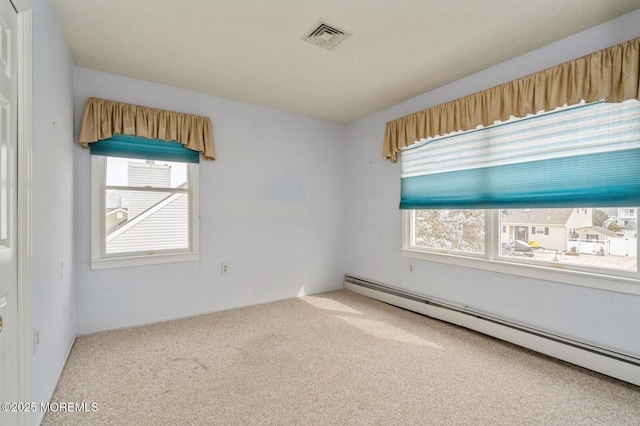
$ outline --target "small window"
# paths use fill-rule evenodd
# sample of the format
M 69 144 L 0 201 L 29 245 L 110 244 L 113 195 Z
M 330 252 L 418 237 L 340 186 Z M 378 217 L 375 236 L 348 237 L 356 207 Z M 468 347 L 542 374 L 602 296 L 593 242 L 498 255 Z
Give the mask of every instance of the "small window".
M 192 260 L 198 260 L 198 164 L 158 160 L 92 155 L 92 209 L 92 269 L 98 269 Z

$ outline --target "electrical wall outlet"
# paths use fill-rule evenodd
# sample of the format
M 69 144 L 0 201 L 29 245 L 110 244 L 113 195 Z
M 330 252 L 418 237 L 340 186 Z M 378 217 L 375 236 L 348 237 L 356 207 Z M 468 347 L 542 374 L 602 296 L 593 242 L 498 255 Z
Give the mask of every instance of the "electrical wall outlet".
M 413 275 L 415 271 L 415 266 L 413 262 L 409 262 L 408 265 L 408 273 L 411 275 Z
M 223 275 L 228 275 L 230 272 L 230 267 L 229 262 L 222 262 L 221 265 L 220 274 Z

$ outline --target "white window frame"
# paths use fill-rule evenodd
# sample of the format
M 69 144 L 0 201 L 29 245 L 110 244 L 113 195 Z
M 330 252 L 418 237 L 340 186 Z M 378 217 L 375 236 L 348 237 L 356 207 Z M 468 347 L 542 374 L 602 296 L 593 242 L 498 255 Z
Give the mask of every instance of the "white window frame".
M 402 210 L 402 256 L 413 259 L 430 261 L 536 279 L 624 293 L 629 294 L 640 295 L 640 272 L 611 270 L 601 270 L 586 267 L 533 260 L 523 257 L 512 257 L 502 256 L 500 249 L 500 238 L 501 228 L 499 210 L 485 210 L 485 254 L 469 253 L 439 249 L 432 249 L 411 245 L 413 238 L 413 210 Z
M 148 265 L 199 260 L 199 164 L 187 163 L 188 193 L 190 216 L 190 223 L 189 248 L 184 250 L 164 250 L 158 253 L 150 252 L 141 253 L 137 252 L 128 253 L 106 254 L 105 215 L 107 157 L 105 156 L 91 155 L 91 179 L 92 183 L 91 192 L 92 206 L 91 221 L 92 225 L 91 246 L 91 269 L 95 270 Z

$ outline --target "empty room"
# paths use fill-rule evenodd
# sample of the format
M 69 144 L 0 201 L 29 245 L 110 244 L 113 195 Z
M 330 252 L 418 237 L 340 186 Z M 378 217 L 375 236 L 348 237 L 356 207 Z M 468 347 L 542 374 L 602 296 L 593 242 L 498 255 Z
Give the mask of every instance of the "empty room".
M 640 0 L 349 1 L 345 0 L 0 0 L 0 413 L 1 425 L 261 424 L 640 425 L 640 271 L 637 264 L 640 177 Z

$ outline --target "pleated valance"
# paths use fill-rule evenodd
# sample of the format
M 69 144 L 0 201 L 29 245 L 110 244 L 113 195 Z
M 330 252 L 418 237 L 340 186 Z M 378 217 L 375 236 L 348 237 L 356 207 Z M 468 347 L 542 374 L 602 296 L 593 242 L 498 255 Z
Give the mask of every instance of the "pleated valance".
M 207 117 L 187 114 L 112 101 L 92 97 L 88 99 L 85 108 L 79 139 L 79 143 L 86 149 L 91 143 L 111 138 L 116 134 L 138 136 L 146 138 L 179 142 L 187 148 L 202 153 L 204 160 L 215 160 L 215 155 L 211 120 Z
M 480 92 L 390 121 L 386 126 L 383 151 L 384 157 L 396 163 L 400 150 L 428 137 L 442 136 L 455 131 L 465 131 L 475 129 L 478 125 L 487 126 L 492 125 L 496 120 L 505 121 L 511 116 L 522 117 L 542 111 L 550 111 L 564 105 L 574 105 L 584 101 L 588 103 L 603 100 L 610 102 L 620 102 L 631 99 L 640 100 L 640 38 L 636 38 L 582 57 Z

